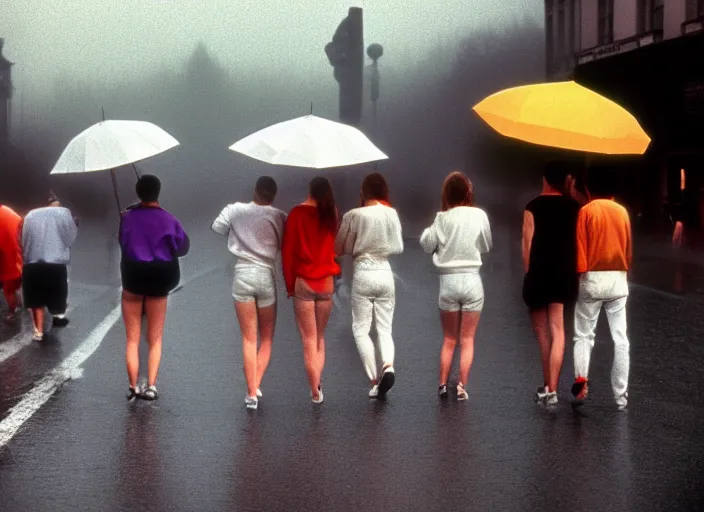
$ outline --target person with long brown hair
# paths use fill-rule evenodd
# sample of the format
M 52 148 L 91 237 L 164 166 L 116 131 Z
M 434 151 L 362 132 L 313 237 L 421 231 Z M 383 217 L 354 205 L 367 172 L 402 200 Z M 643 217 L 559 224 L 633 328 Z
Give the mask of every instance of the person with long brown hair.
M 361 206 L 351 210 L 344 215 L 336 240 L 335 250 L 338 255 L 350 254 L 354 257 L 354 266 L 351 295 L 353 335 L 367 375 L 371 383 L 370 398 L 384 397 L 395 382 L 394 360 L 395 350 L 392 334 L 392 327 L 395 304 L 395 283 L 388 256 L 403 252 L 402 230 L 399 217 L 395 209 L 390 206 L 388 185 L 382 174 L 374 173 L 364 179 L 361 189 Z M 373 322 L 376 326 L 381 363 L 377 362 L 375 345 L 369 335 Z
M 420 242 L 425 252 L 433 254 L 433 261 L 440 275 L 439 307 L 443 334 L 443 343 L 440 359 L 440 380 L 438 393 L 441 398 L 446 398 L 448 380 L 455 348 L 460 343 L 460 377 L 457 387 L 457 400 L 468 400 L 466 388 L 474 355 L 474 338 L 484 302 L 483 284 L 479 272 L 482 263 L 481 254 L 488 253 L 492 246 L 492 238 L 488 216 L 483 210 L 474 206 L 474 192 L 472 182 L 462 172 L 453 172 L 445 179 L 442 190 L 442 211 L 438 213 L 432 225 L 423 231 Z
M 322 376 L 325 360 L 325 344 L 324 333 L 332 310 L 334 289 L 334 277 L 340 274 L 340 268 L 335 259 L 334 243 L 338 228 L 339 216 L 330 182 L 325 177 L 316 177 L 309 183 L 309 193 L 306 201 L 294 207 L 289 213 L 284 230 L 282 249 L 282 265 L 288 298 L 293 297 L 296 322 L 302 340 L 305 366 L 309 382 L 313 403 L 323 403 Z

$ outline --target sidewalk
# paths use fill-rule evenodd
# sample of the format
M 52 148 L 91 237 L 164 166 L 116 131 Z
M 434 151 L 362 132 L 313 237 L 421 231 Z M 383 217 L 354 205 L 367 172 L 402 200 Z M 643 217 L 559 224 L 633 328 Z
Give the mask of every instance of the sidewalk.
M 686 248 L 673 248 L 670 237 L 660 234 L 654 234 L 638 233 L 634 231 L 634 259 L 630 279 L 633 283 L 666 292 L 694 298 L 704 299 L 704 253 L 697 252 Z

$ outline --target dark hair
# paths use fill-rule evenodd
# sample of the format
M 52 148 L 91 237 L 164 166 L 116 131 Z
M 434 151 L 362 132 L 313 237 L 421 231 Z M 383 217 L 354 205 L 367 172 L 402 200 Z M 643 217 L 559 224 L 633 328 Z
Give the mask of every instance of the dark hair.
M 309 193 L 312 199 L 316 200 L 320 226 L 336 233 L 338 226 L 338 213 L 331 185 L 328 179 L 324 177 L 314 177 L 309 184 Z
M 455 171 L 448 175 L 444 181 L 442 192 L 442 201 L 441 208 L 443 212 L 458 206 L 474 206 L 474 195 L 473 186 L 470 180 L 461 172 Z
M 365 177 L 361 187 L 362 199 L 365 200 L 376 200 L 389 202 L 389 190 L 388 185 L 384 177 L 379 173 L 374 173 Z
M 566 162 L 560 161 L 552 161 L 547 164 L 544 169 L 543 176 L 548 185 L 564 194 L 566 193 L 565 186 L 567 177 L 572 174 L 569 167 Z
M 600 165 L 590 167 L 586 175 L 585 183 L 588 192 L 592 199 L 605 198 L 613 196 L 615 191 L 613 189 L 613 170 L 606 166 Z
M 268 204 L 272 204 L 277 194 L 278 188 L 275 180 L 269 176 L 262 176 L 257 181 L 255 187 L 255 193 L 258 199 Z
M 156 202 L 159 198 L 161 187 L 161 182 L 155 175 L 143 175 L 138 180 L 136 186 L 136 191 L 137 195 L 142 202 Z

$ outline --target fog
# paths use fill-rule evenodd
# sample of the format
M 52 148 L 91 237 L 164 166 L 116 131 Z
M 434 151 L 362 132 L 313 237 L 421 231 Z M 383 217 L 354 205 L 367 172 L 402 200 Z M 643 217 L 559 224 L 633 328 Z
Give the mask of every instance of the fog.
M 316 115 L 337 120 L 337 85 L 323 49 L 351 4 L 335 1 L 300 1 L 289 7 L 273 7 L 281 2 L 189 1 L 72 1 L 68 7 L 56 2 L 11 0 L 1 15 L 6 56 L 15 63 L 12 138 L 31 160 L 31 170 L 22 178 L 33 181 L 42 198 L 50 187 L 81 214 L 115 220 L 116 211 L 108 172 L 48 177 L 48 173 L 70 138 L 100 119 L 103 107 L 107 118 L 148 120 L 164 128 L 182 144 L 175 149 L 138 165 L 141 171 L 157 174 L 164 182 L 163 202 L 168 209 L 197 223 L 216 214 L 225 203 L 250 198 L 253 183 L 260 174 L 274 175 L 280 186 L 279 206 L 286 210 L 305 197 L 307 181 L 317 173 L 311 170 L 272 167 L 227 150 L 234 141 L 270 124 L 309 113 L 311 101 Z M 443 177 L 454 168 L 464 170 L 475 183 L 478 205 L 512 204 L 518 212 L 526 190 L 537 191 L 535 168 L 546 152 L 505 140 L 491 132 L 471 111 L 472 105 L 497 89 L 544 80 L 542 3 L 535 0 L 447 2 L 431 10 L 418 1 L 371 0 L 354 4 L 364 8 L 365 45 L 379 41 L 386 51 L 380 60 L 381 84 L 377 127 L 371 125 L 371 103 L 366 99 L 362 130 L 391 158 L 377 165 L 390 181 L 392 197 L 411 236 L 434 215 Z M 362 176 L 375 168 L 373 164 L 350 169 L 328 171 L 343 209 L 354 206 Z M 134 175 L 131 168 L 118 169 L 121 203 L 133 202 Z

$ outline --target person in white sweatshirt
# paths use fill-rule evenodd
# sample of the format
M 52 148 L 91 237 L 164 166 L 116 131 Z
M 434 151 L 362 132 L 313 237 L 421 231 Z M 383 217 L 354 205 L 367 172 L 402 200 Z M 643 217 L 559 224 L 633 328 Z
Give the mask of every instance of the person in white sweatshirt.
M 385 396 L 395 383 L 394 357 L 395 348 L 392 336 L 392 327 L 395 304 L 395 283 L 388 257 L 403 252 L 403 244 L 401 223 L 396 210 L 390 206 L 388 185 L 381 174 L 375 173 L 366 177 L 361 187 L 361 206 L 344 214 L 336 239 L 335 252 L 339 255 L 351 255 L 354 259 L 354 266 L 351 295 L 353 335 L 367 375 L 371 383 L 370 398 L 379 398 Z M 375 321 L 381 362 L 377 361 L 375 345 L 370 336 L 370 331 Z
M 468 396 L 466 389 L 474 354 L 474 338 L 484 302 L 484 292 L 479 270 L 482 264 L 481 254 L 489 252 L 492 246 L 492 239 L 489 221 L 485 212 L 474 206 L 473 186 L 468 178 L 460 172 L 453 172 L 444 181 L 442 195 L 442 211 L 437 213 L 434 223 L 422 232 L 420 243 L 426 253 L 432 253 L 434 263 L 440 275 L 439 307 L 444 339 L 440 360 L 440 383 L 438 393 L 441 398 L 447 398 L 447 385 L 453 357 L 458 340 L 461 348 L 460 367 L 460 380 L 457 386 L 457 400 L 466 400 Z
M 228 250 L 236 256 L 235 275 L 232 290 L 235 310 L 242 336 L 244 372 L 248 388 L 245 403 L 248 409 L 256 409 L 262 394 L 260 388 L 261 382 L 270 360 L 276 319 L 276 309 L 277 291 L 274 270 L 280 252 L 286 213 L 271 206 L 277 194 L 277 184 L 273 178 L 264 175 L 256 182 L 253 201 L 248 203 L 236 203 L 226 206 L 211 226 L 214 232 L 228 237 Z M 258 333 L 260 341 L 259 350 L 257 346 Z

